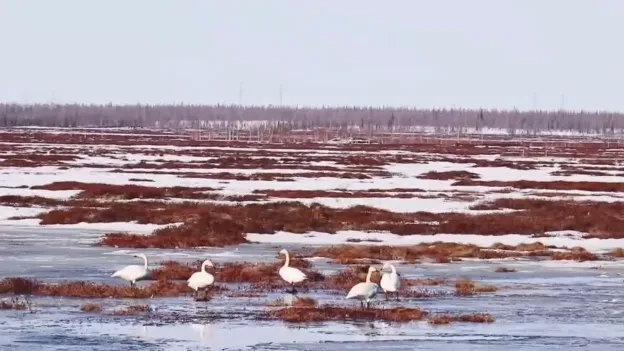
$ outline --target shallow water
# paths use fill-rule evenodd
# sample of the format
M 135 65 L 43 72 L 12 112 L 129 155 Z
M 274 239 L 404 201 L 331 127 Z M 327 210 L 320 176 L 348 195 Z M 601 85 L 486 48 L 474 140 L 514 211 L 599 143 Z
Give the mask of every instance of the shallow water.
M 0 349 L 5 350 L 389 350 L 597 350 L 624 350 L 624 329 L 621 290 L 623 279 L 614 269 L 592 269 L 586 265 L 546 264 L 528 261 L 493 263 L 467 261 L 453 264 L 397 265 L 403 276 L 470 278 L 482 283 L 496 285 L 501 289 L 494 294 L 469 297 L 444 296 L 433 298 L 375 302 L 381 305 L 419 306 L 433 313 L 463 313 L 488 312 L 498 319 L 492 324 L 455 323 L 447 326 L 432 326 L 424 322 L 401 324 L 378 322 L 295 325 L 257 319 L 267 301 L 292 298 L 289 294 L 273 293 L 261 298 L 236 298 L 218 297 L 208 302 L 196 302 L 191 297 L 137 300 L 93 299 L 108 309 L 134 304 L 150 304 L 157 317 L 92 315 L 80 312 L 78 307 L 87 300 L 62 298 L 33 298 L 34 311 L 0 311 Z M 10 226 L 0 228 L 0 278 L 11 276 L 31 276 L 44 281 L 87 280 L 113 284 L 122 284 L 109 275 L 126 264 L 140 263 L 125 250 L 96 247 L 92 245 L 102 231 Z M 137 250 L 147 254 L 153 266 L 164 260 L 194 261 L 209 256 L 216 263 L 231 261 L 276 261 L 277 246 L 256 244 L 231 248 L 196 250 Z M 321 303 L 348 304 L 341 296 L 316 293 L 309 293 Z M 314 260 L 315 267 L 323 272 L 338 269 L 324 260 Z M 493 273 L 498 264 L 518 269 L 517 273 Z M 426 287 L 433 290 L 447 287 Z

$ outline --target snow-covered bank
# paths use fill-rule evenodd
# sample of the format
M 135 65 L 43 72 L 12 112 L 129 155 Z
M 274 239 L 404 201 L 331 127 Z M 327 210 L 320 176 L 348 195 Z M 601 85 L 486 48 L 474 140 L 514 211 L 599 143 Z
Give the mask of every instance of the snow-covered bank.
M 384 245 L 397 246 L 414 245 L 422 243 L 447 242 L 466 244 L 472 244 L 482 247 L 489 247 L 495 243 L 501 243 L 507 245 L 529 244 L 539 242 L 547 246 L 570 247 L 581 247 L 592 252 L 603 252 L 624 246 L 624 239 L 588 239 L 582 238 L 582 233 L 567 233 L 571 235 L 559 235 L 562 233 L 555 233 L 551 236 L 545 237 L 532 237 L 525 235 L 514 234 L 494 236 L 470 234 L 446 234 L 424 235 L 399 235 L 381 232 L 340 231 L 335 234 L 319 232 L 311 232 L 303 234 L 299 234 L 280 231 L 274 234 L 263 234 L 251 233 L 246 236 L 247 240 L 258 243 L 314 245 L 335 245 L 339 244 L 368 245 Z M 349 239 L 361 240 L 361 242 L 348 242 Z

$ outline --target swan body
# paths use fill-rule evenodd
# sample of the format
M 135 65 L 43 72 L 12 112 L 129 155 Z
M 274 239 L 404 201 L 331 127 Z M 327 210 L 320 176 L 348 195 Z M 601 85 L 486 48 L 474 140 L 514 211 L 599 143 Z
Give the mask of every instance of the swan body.
M 401 281 L 396 269 L 393 265 L 389 263 L 385 263 L 381 271 L 382 275 L 380 282 L 380 286 L 386 295 L 386 299 L 389 293 L 396 293 L 396 297 L 398 301 L 398 292 L 401 287 Z
M 144 260 L 144 265 L 129 265 L 117 271 L 110 276 L 113 277 L 120 278 L 130 282 L 131 287 L 134 287 L 137 281 L 145 280 L 151 276 L 151 272 L 148 268 L 148 260 L 146 256 L 142 253 L 133 256 Z
M 359 300 L 362 307 L 364 307 L 364 303 L 366 303 L 366 308 L 370 308 L 370 300 L 375 297 L 378 293 L 380 288 L 376 283 L 371 282 L 371 277 L 372 273 L 377 270 L 374 267 L 370 266 L 367 274 L 365 282 L 358 283 L 352 287 L 345 298 Z
M 292 293 L 296 293 L 294 286 L 294 284 L 302 282 L 308 278 L 302 271 L 294 267 L 289 266 L 290 261 L 290 257 L 288 251 L 283 249 L 278 253 L 285 255 L 285 262 L 283 266 L 279 269 L 278 273 L 283 280 L 292 285 Z
M 202 263 L 200 272 L 194 272 L 191 276 L 187 281 L 187 285 L 192 289 L 195 290 L 196 296 L 200 288 L 201 289 L 205 289 L 209 286 L 213 284 L 215 280 L 214 276 L 206 271 L 206 266 L 214 267 L 213 263 L 207 259 Z

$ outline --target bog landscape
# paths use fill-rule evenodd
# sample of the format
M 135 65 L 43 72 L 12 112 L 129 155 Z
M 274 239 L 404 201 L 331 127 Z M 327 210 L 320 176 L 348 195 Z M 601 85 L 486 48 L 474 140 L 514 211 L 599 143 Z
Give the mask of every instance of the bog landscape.
M 624 155 L 615 119 L 517 113 L 504 120 L 499 112 L 467 111 L 397 111 L 371 122 L 363 117 L 320 123 L 295 118 L 260 122 L 179 120 L 171 126 L 133 110 L 125 112 L 142 117 L 121 123 L 112 116 L 91 118 L 87 107 L 65 107 L 61 117 L 37 120 L 27 109 L 4 106 L 4 128 L 0 133 L 0 346 L 49 344 L 51 340 L 66 349 L 122 347 L 126 349 L 168 349 L 347 350 L 365 342 L 381 349 L 458 349 L 469 346 L 484 350 L 545 349 L 557 344 L 571 350 L 592 345 L 603 351 L 624 348 L 621 299 L 624 249 Z M 365 280 L 369 265 L 379 269 L 390 261 L 403 281 L 397 298 L 378 293 L 368 309 L 345 297 L 352 286 Z M 146 255 L 152 275 L 134 286 L 110 275 L 128 264 L 142 264 L 137 254 Z M 291 254 L 291 264 L 309 277 L 292 293 L 277 272 L 284 262 L 283 248 Z M 186 281 L 209 258 L 215 282 L 196 298 Z M 372 281 L 379 284 L 380 272 L 373 272 Z M 263 113 L 246 111 L 261 120 Z

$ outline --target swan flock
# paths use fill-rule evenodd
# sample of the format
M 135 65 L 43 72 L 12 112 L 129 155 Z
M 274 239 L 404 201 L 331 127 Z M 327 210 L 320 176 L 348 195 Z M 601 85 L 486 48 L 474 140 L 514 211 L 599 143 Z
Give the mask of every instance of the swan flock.
M 393 293 L 398 301 L 401 284 L 400 276 L 393 265 L 386 262 L 380 270 L 370 265 L 364 282 L 360 282 L 354 285 L 349 291 L 345 298 L 351 300 L 359 300 L 362 308 L 369 308 L 371 299 L 375 298 L 382 290 L 388 300 L 388 293 Z M 148 265 L 148 259 L 143 253 L 133 255 L 134 257 L 143 259 L 144 265 L 129 265 L 113 273 L 110 277 L 119 278 L 129 282 L 132 288 L 136 287 L 136 283 L 143 280 L 147 280 L 152 277 L 152 273 Z M 194 273 L 187 279 L 187 286 L 195 291 L 195 297 L 197 300 L 200 290 L 204 290 L 204 298 L 206 298 L 208 293 L 208 289 L 215 281 L 215 276 L 206 271 L 206 267 L 215 268 L 211 260 L 207 259 L 202 262 L 200 271 Z M 308 279 L 307 275 L 299 269 L 290 266 L 290 255 L 286 249 L 283 249 L 278 252 L 285 257 L 283 266 L 279 268 L 278 273 L 282 280 L 289 284 L 291 288 L 288 292 L 294 294 L 298 293 L 294 286 Z M 382 275 L 379 285 L 371 281 L 372 274 L 378 270 Z

